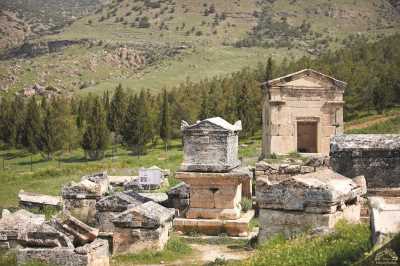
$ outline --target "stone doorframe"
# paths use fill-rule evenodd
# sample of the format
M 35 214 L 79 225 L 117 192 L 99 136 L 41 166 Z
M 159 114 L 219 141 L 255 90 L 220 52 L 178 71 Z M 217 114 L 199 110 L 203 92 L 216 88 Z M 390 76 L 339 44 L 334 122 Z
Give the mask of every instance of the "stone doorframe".
M 298 138 L 297 140 L 298 132 L 298 123 L 304 122 L 315 123 L 316 123 L 317 130 L 316 141 L 317 142 L 316 145 L 317 150 L 316 153 L 319 153 L 321 149 L 320 148 L 321 125 L 320 124 L 320 117 L 297 117 L 295 118 L 294 133 L 294 143 L 295 149 L 297 152 L 298 142 Z

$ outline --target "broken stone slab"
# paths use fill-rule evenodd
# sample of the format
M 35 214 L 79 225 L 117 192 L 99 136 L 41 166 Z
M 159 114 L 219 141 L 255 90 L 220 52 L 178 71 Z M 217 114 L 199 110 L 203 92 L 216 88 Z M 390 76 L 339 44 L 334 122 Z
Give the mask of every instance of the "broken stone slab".
M 115 186 L 124 186 L 125 183 L 128 183 L 138 178 L 137 176 L 108 176 L 110 183 L 110 185 Z
M 271 183 L 267 180 L 261 179 L 257 180 L 257 186 L 256 195 L 259 208 L 285 210 L 292 210 L 316 213 L 333 213 L 345 203 L 351 201 L 357 201 L 357 197 L 361 196 L 363 192 L 361 188 L 350 179 L 343 176 L 329 169 L 325 169 L 316 172 L 303 175 L 296 175 L 277 183 Z
M 17 265 L 24 265 L 33 260 L 40 261 L 50 265 L 67 266 L 109 266 L 109 256 L 110 258 L 108 243 L 106 240 L 98 239 L 93 242 L 82 247 L 74 248 L 26 248 L 17 249 Z
M 152 193 L 143 192 L 139 193 L 138 194 L 144 198 L 145 202 L 149 201 L 153 201 L 161 205 L 166 206 L 168 200 L 168 196 L 167 193 Z
M 335 171 L 351 178 L 362 175 L 366 178 L 368 188 L 400 187 L 400 181 L 399 177 L 400 175 L 400 135 L 358 134 L 351 134 L 347 135 L 340 135 L 336 136 L 331 139 L 331 166 Z
M 156 228 L 130 228 L 116 227 L 113 233 L 113 254 L 137 253 L 145 250 L 160 251 L 164 248 L 168 241 L 170 233 L 172 230 L 172 221 L 169 221 Z
M 143 204 L 135 206 L 120 214 L 113 219 L 113 222 L 116 227 L 129 228 L 146 228 L 150 229 L 152 228 L 156 228 L 167 222 L 172 221 L 174 214 L 174 210 L 168 209 L 153 201 L 150 201 Z
M 378 245 L 384 244 L 387 239 L 389 239 L 400 232 L 400 198 L 396 197 L 385 198 L 383 197 L 368 197 L 369 202 L 370 210 L 369 209 L 372 234 L 373 242 Z
M 24 228 L 20 231 L 18 239 L 20 243 L 23 247 L 28 247 L 37 248 L 44 247 L 49 248 L 64 247 L 73 248 L 74 246 L 72 242 L 68 237 L 68 236 L 59 231 L 49 223 L 43 223 L 39 225 L 37 224 L 31 224 Z
M 353 205 L 350 205 L 340 211 L 337 211 L 333 213 L 311 213 L 295 211 L 264 209 L 260 209 L 259 217 L 260 227 L 258 238 L 259 243 L 263 243 L 264 241 L 272 238 L 277 235 L 282 235 L 286 238 L 291 238 L 298 234 L 313 231 L 320 231 L 322 232 L 334 228 L 337 222 L 344 219 L 345 220 L 352 223 L 358 223 L 360 218 L 360 204 Z
M 103 195 L 109 191 L 110 182 L 108 176 L 107 172 L 99 172 L 101 173 L 90 174 L 92 175 L 87 175 L 82 177 L 81 180 L 82 181 L 88 180 L 95 183 L 99 185 L 101 195 Z
M 78 183 L 72 181 L 66 185 L 63 186 L 62 191 L 62 197 L 65 199 L 96 199 L 100 198 L 103 194 L 100 185 L 87 179 L 83 180 Z
M 0 219 L 5 217 L 11 214 L 11 212 L 7 209 L 2 209 L 2 214 L 0 218 Z
M 167 192 L 168 198 L 168 202 L 167 207 L 170 208 L 174 208 L 176 211 L 176 216 L 180 217 L 184 217 L 185 214 L 189 207 L 190 199 L 190 189 L 189 185 L 188 185 L 183 182 L 182 182 L 177 185 L 173 187 Z
M 5 247 L 6 246 L 9 248 L 16 248 L 19 244 L 20 235 L 23 229 L 31 225 L 40 225 L 45 222 L 45 215 L 40 215 L 34 214 L 23 209 L 22 209 L 15 212 L 5 216 L 0 219 L 0 245 Z
M 21 190 L 18 195 L 19 199 L 19 205 L 24 208 L 42 208 L 48 206 L 60 209 L 62 204 L 62 198 L 58 196 L 53 196 L 40 194 L 36 193 L 28 192 Z
M 95 240 L 99 233 L 99 229 L 91 227 L 72 216 L 68 214 L 64 213 L 52 221 L 55 222 L 54 223 L 59 230 L 72 237 L 74 243 L 79 245 L 83 245 L 91 242 Z
M 181 164 L 180 171 L 209 172 L 226 172 L 232 170 L 240 165 L 240 161 L 238 158 L 238 134 L 242 129 L 241 123 L 239 120 L 233 125 L 218 116 L 200 121 L 190 126 L 187 122 L 182 121 L 181 129 L 183 137 L 184 155 L 183 163 Z
M 103 198 L 96 203 L 96 226 L 100 231 L 105 232 L 112 232 L 114 229 L 114 225 L 112 221 L 115 217 L 117 215 L 124 211 L 137 205 L 142 204 L 148 200 L 136 193 L 134 194 L 132 191 L 131 195 L 123 192 L 118 192 L 110 196 Z

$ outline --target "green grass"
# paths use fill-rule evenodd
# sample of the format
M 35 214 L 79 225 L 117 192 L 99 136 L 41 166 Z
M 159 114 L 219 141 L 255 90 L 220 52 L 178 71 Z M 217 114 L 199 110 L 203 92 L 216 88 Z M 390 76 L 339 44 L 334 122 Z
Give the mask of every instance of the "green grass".
M 190 246 L 186 242 L 179 238 L 175 236 L 171 237 L 163 251 L 144 251 L 137 254 L 118 255 L 112 258 L 111 265 L 116 266 L 124 265 L 147 264 L 158 264 L 162 261 L 166 262 L 170 262 L 190 256 L 193 252 Z
M 400 116 L 393 118 L 381 123 L 378 123 L 368 127 L 367 128 L 359 129 L 348 130 L 346 133 L 351 134 L 400 134 Z
M 257 248 L 256 254 L 248 260 L 241 263 L 240 265 L 255 265 L 260 266 L 264 265 L 273 266 L 277 265 L 282 266 L 288 266 L 311 265 L 315 266 L 324 265 L 349 265 L 362 256 L 366 252 L 371 249 L 370 232 L 368 225 L 362 224 L 351 225 L 344 222 L 339 222 L 334 233 L 326 236 L 310 238 L 312 237 L 305 235 L 292 240 L 285 240 L 283 237 L 279 236 L 269 241 Z
M 122 147 L 119 147 L 113 158 L 111 149 L 106 151 L 106 156 L 103 160 L 95 161 L 86 161 L 82 150 L 80 149 L 57 156 L 57 160 L 47 161 L 39 154 L 32 157 L 32 172 L 31 169 L 31 158 L 30 154 L 21 150 L 6 150 L 0 151 L 0 197 L 0 208 L 14 207 L 18 205 L 18 192 L 22 189 L 26 191 L 54 195 L 60 195 L 61 186 L 70 181 L 79 181 L 81 176 L 95 172 L 107 170 L 110 175 L 135 175 L 139 167 L 149 167 L 156 165 L 164 169 L 169 169 L 174 173 L 182 161 L 183 156 L 180 140 L 173 140 L 167 153 L 162 142 L 153 147 L 149 147 L 147 154 L 139 157 L 131 155 L 130 152 Z M 245 147 L 240 148 L 239 152 L 240 156 L 246 158 L 244 166 L 255 163 L 259 154 L 261 145 L 261 141 L 259 136 L 251 139 L 251 143 Z M 170 186 L 177 184 L 177 180 L 172 177 L 169 180 Z M 243 143 L 250 143 L 247 139 L 240 142 Z M 4 159 L 4 170 L 3 167 L 3 157 Z M 167 189 L 163 187 L 163 192 Z

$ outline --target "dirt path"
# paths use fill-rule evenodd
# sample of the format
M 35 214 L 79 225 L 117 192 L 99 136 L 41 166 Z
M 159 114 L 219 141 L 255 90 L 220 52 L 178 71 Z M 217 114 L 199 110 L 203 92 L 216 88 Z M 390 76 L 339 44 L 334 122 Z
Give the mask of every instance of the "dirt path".
M 361 129 L 367 128 L 373 125 L 385 122 L 400 115 L 400 113 L 398 114 L 388 116 L 382 115 L 376 116 L 367 121 L 364 121 L 360 123 L 356 123 L 345 126 L 345 128 L 346 130 Z

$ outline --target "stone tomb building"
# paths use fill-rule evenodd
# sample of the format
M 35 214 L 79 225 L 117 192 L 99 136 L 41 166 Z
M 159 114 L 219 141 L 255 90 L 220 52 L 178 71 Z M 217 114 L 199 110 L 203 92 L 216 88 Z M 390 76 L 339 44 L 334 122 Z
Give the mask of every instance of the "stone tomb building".
M 182 122 L 182 128 L 184 147 L 184 160 L 180 169 L 176 174 L 176 178 L 189 186 L 190 195 L 189 208 L 185 213 L 185 217 L 175 218 L 174 223 L 175 228 L 180 231 L 195 231 L 211 235 L 216 235 L 223 232 L 233 236 L 248 236 L 248 224 L 254 213 L 250 211 L 244 215 L 241 211 L 241 204 L 242 196 L 251 197 L 251 177 L 248 171 L 238 168 L 240 164 L 238 157 L 238 133 L 241 129 L 241 121 L 237 122 L 233 125 L 218 117 L 200 121 L 190 127 L 186 122 Z
M 238 158 L 238 132 L 242 130 L 241 121 L 238 121 L 233 125 L 218 116 L 200 121 L 193 125 L 189 125 L 186 121 L 182 121 L 181 129 L 183 133 L 184 159 L 180 169 L 182 171 L 209 172 L 225 172 L 230 170 L 239 166 L 240 162 Z
M 274 79 L 262 84 L 264 92 L 263 117 L 263 144 L 262 155 L 266 156 L 273 153 L 280 154 L 285 154 L 295 151 L 305 153 L 314 153 L 329 154 L 330 138 L 335 135 L 343 133 L 343 94 L 347 84 L 344 82 L 310 69 L 306 69 L 280 78 Z

